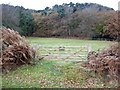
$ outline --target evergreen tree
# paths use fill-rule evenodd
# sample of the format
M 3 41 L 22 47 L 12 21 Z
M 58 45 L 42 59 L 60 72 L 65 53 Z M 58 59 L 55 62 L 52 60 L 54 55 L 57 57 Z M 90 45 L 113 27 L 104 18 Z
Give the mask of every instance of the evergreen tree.
M 32 13 L 26 12 L 24 11 L 22 7 L 20 10 L 20 18 L 19 16 L 20 20 L 19 23 L 20 23 L 19 27 L 20 26 L 22 31 L 20 32 L 22 35 L 29 36 L 33 33 L 34 27 L 33 29 L 34 25 L 34 19 L 32 15 L 30 14 Z
M 59 16 L 62 18 L 65 16 L 65 9 L 62 7 L 63 8 L 59 8 L 57 11 Z

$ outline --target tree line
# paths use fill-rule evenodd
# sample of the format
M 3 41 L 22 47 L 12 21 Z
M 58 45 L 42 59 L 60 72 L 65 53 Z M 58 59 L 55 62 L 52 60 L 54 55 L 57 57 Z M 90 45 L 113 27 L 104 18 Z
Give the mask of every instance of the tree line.
M 32 10 L 26 9 L 23 7 L 6 5 L 2 5 L 3 13 L 3 20 L 2 18 L 3 26 L 13 29 L 17 31 L 22 35 L 27 36 L 46 37 L 76 37 L 82 39 L 90 39 L 103 38 L 115 40 L 118 38 L 119 29 L 118 28 L 118 11 L 115 11 L 111 8 L 103 6 L 98 4 L 92 3 L 86 3 L 82 4 L 78 3 L 75 4 L 71 2 L 68 4 L 64 3 L 61 5 L 54 5 L 52 8 L 48 7 L 47 7 L 43 10 Z

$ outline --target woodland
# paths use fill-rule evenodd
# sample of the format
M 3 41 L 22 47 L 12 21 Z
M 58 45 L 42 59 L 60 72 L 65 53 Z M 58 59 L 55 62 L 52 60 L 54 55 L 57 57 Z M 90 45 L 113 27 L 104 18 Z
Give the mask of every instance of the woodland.
M 68 38 L 70 37 L 82 39 L 89 39 L 96 40 L 94 39 L 103 40 L 117 40 L 119 34 L 119 30 L 118 19 L 119 18 L 118 13 L 120 11 L 116 11 L 112 8 L 111 8 L 94 3 L 75 3 L 69 2 L 71 3 L 64 3 L 61 5 L 54 5 L 52 8 L 48 7 L 47 7 L 43 10 L 39 10 L 25 9 L 24 7 L 7 5 L 8 4 L 2 4 L 2 25 L 6 27 L 14 30 L 19 32 L 20 34 L 24 36 L 41 37 L 61 37 Z

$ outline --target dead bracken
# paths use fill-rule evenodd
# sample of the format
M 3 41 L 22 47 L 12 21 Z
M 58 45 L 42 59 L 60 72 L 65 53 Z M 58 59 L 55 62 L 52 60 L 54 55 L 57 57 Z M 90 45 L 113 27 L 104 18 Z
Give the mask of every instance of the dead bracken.
M 120 71 L 120 59 L 119 50 L 119 46 L 117 45 L 114 46 L 110 46 L 109 48 L 98 53 L 94 51 L 91 51 L 88 55 L 88 61 L 84 63 L 83 67 L 84 67 L 93 71 L 99 74 L 100 75 L 104 75 L 102 74 L 107 75 L 111 78 L 109 79 L 117 80 L 119 79 Z
M 14 69 L 19 66 L 25 64 L 29 64 L 32 59 L 33 59 L 35 55 L 35 51 L 29 46 L 28 41 L 26 41 L 24 37 L 20 36 L 18 32 L 10 29 L 8 29 L 4 27 L 0 27 L 0 30 L 2 34 L 2 38 L 1 36 L 0 41 L 2 44 L 1 43 L 2 47 L 2 50 L 0 52 L 1 56 L 0 58 L 2 62 L 1 61 L 2 70 L 3 72 L 7 72 L 11 70 L 12 69 Z

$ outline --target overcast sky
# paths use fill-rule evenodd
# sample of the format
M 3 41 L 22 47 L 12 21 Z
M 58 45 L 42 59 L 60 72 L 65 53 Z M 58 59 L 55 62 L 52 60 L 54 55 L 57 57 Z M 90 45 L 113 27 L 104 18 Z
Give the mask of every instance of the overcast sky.
M 49 7 L 51 7 L 56 4 L 60 4 L 60 5 L 64 3 L 70 3 L 68 2 L 79 3 L 84 3 L 88 2 L 101 4 L 101 5 L 110 7 L 116 10 L 118 10 L 118 4 L 119 0 L 0 0 L 0 4 L 4 4 L 2 3 L 7 4 L 8 4 L 16 6 L 19 5 L 17 6 L 22 6 L 27 9 L 27 8 L 32 9 L 40 10 L 43 9 L 48 6 Z

